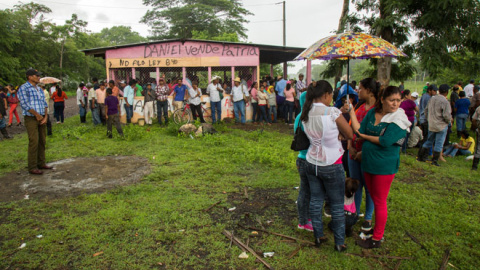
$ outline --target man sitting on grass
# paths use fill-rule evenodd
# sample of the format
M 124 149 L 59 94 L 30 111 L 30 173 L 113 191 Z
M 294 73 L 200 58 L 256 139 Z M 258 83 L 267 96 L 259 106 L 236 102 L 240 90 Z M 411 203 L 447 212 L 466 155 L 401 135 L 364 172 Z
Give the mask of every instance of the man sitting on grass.
M 108 88 L 106 92 L 107 93 L 107 97 L 105 99 L 105 114 L 107 122 L 107 134 L 108 138 L 112 138 L 112 124 L 115 124 L 115 126 L 119 135 L 123 137 L 123 131 L 120 124 L 119 113 L 119 101 L 117 97 L 112 95 L 112 89 Z

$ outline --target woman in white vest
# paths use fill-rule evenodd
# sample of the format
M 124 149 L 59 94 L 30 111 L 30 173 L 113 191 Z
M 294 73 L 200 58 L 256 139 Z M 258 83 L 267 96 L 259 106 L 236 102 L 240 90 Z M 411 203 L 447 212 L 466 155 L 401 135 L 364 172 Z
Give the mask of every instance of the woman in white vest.
M 340 133 L 347 139 L 353 138 L 353 131 L 339 109 L 333 107 L 329 107 L 333 99 L 333 88 L 327 81 L 321 80 L 311 85 L 308 89 L 305 103 L 302 111 L 301 120 L 307 135 L 310 141 L 310 146 L 306 155 L 307 165 L 307 176 L 311 192 L 310 213 L 314 230 L 315 244 L 318 247 L 327 240 L 323 233 L 322 216 L 322 210 L 325 197 L 329 198 L 331 207 L 332 227 L 334 234 L 335 244 L 334 249 L 341 252 L 346 250 L 345 239 L 345 217 L 343 208 L 344 204 L 345 184 L 345 172 L 342 165 L 342 156 L 344 151 L 339 138 Z

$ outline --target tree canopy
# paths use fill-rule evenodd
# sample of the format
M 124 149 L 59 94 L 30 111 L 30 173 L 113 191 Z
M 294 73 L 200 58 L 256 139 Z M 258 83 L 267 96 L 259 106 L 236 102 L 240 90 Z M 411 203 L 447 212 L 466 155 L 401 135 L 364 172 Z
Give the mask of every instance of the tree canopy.
M 72 14 L 70 19 L 62 25 L 55 24 L 45 19 L 45 15 L 51 13 L 51 9 L 44 5 L 32 2 L 27 4 L 20 4 L 11 9 L 0 10 L 0 68 L 0 84 L 20 84 L 26 81 L 24 73 L 28 68 L 33 67 L 43 72 L 45 76 L 52 76 L 64 79 L 64 85 L 88 80 L 92 77 L 105 78 L 105 63 L 103 59 L 86 56 L 79 50 L 89 48 L 143 42 L 147 40 L 129 27 L 123 26 L 115 26 L 111 28 L 105 28 L 99 33 L 91 33 L 86 30 L 88 23 L 79 19 L 76 14 Z
M 235 35 L 238 38 L 246 38 L 246 30 L 242 23 L 248 22 L 244 16 L 252 14 L 242 6 L 241 1 L 235 0 L 205 0 L 201 1 L 189 0 L 143 0 L 144 4 L 153 8 L 147 11 L 141 21 L 151 27 L 152 39 L 183 38 L 193 38 L 195 34 L 201 34 L 205 39 L 216 40 L 223 37 L 230 38 Z
M 418 59 L 421 67 L 428 72 L 432 78 L 439 76 L 447 68 L 458 70 L 463 63 L 458 60 L 465 61 L 465 57 L 470 56 L 475 60 L 480 50 L 480 25 L 478 21 L 480 14 L 480 2 L 476 0 L 460 0 L 456 1 L 446 0 L 353 0 L 357 12 L 349 16 L 349 21 L 359 30 L 379 36 L 392 43 L 403 50 L 409 57 L 400 59 L 392 64 L 391 59 L 372 59 L 371 63 L 377 71 L 377 78 L 387 83 L 392 79 L 402 81 L 412 76 L 416 71 L 410 59 Z

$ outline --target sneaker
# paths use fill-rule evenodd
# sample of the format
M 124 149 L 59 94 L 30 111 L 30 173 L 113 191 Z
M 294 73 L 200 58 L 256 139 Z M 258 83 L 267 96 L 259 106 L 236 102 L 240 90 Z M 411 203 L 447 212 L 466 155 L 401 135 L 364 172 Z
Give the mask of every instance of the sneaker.
M 324 213 L 325 217 L 326 217 L 330 218 L 331 217 L 331 213 L 330 208 L 325 208 Z
M 364 213 L 361 213 L 357 216 L 362 217 L 366 216 L 365 215 Z
M 312 232 L 313 232 L 313 227 L 311 223 L 308 223 L 304 225 L 300 224 L 298 224 L 297 228 L 302 230 L 306 230 Z
M 308 223 L 304 225 L 304 229 L 307 231 L 313 232 L 314 231 L 313 226 L 311 222 L 308 222 Z
M 372 238 L 373 234 L 373 229 L 372 229 L 368 231 L 362 231 L 359 235 L 359 236 L 362 240 L 366 240 Z M 383 243 L 385 241 L 385 237 L 381 237 L 383 238 L 379 241 Z
M 356 241 L 357 245 L 358 245 L 363 248 L 366 249 L 380 248 L 381 244 L 381 241 L 376 241 L 372 239 L 374 238 L 368 238 L 370 239 L 362 240 L 358 240 Z
M 371 238 L 373 235 L 373 229 L 372 229 L 368 231 L 364 231 L 360 232 L 359 237 L 363 240 L 365 240 Z
M 372 229 L 372 224 L 370 220 L 370 222 L 368 221 L 364 221 L 362 224 L 361 229 L 364 231 L 368 231 Z

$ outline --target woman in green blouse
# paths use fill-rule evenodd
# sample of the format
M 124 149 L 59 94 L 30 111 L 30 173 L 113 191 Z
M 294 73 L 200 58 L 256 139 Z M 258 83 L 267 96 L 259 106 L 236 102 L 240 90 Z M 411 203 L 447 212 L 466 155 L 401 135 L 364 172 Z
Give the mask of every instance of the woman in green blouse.
M 398 170 L 400 161 L 400 148 L 406 135 L 407 130 L 411 124 L 408 119 L 403 109 L 399 108 L 401 101 L 401 90 L 397 87 L 389 86 L 381 93 L 374 110 L 370 110 L 365 117 L 360 125 L 354 111 L 350 109 L 350 114 L 352 121 L 352 126 L 360 138 L 365 140 L 362 147 L 362 168 L 364 172 L 365 180 L 368 189 L 374 203 L 375 213 L 375 227 L 367 235 L 371 237 L 356 243 L 364 248 L 376 248 L 380 247 L 383 236 L 388 214 L 387 209 L 387 199 L 391 184 Z

